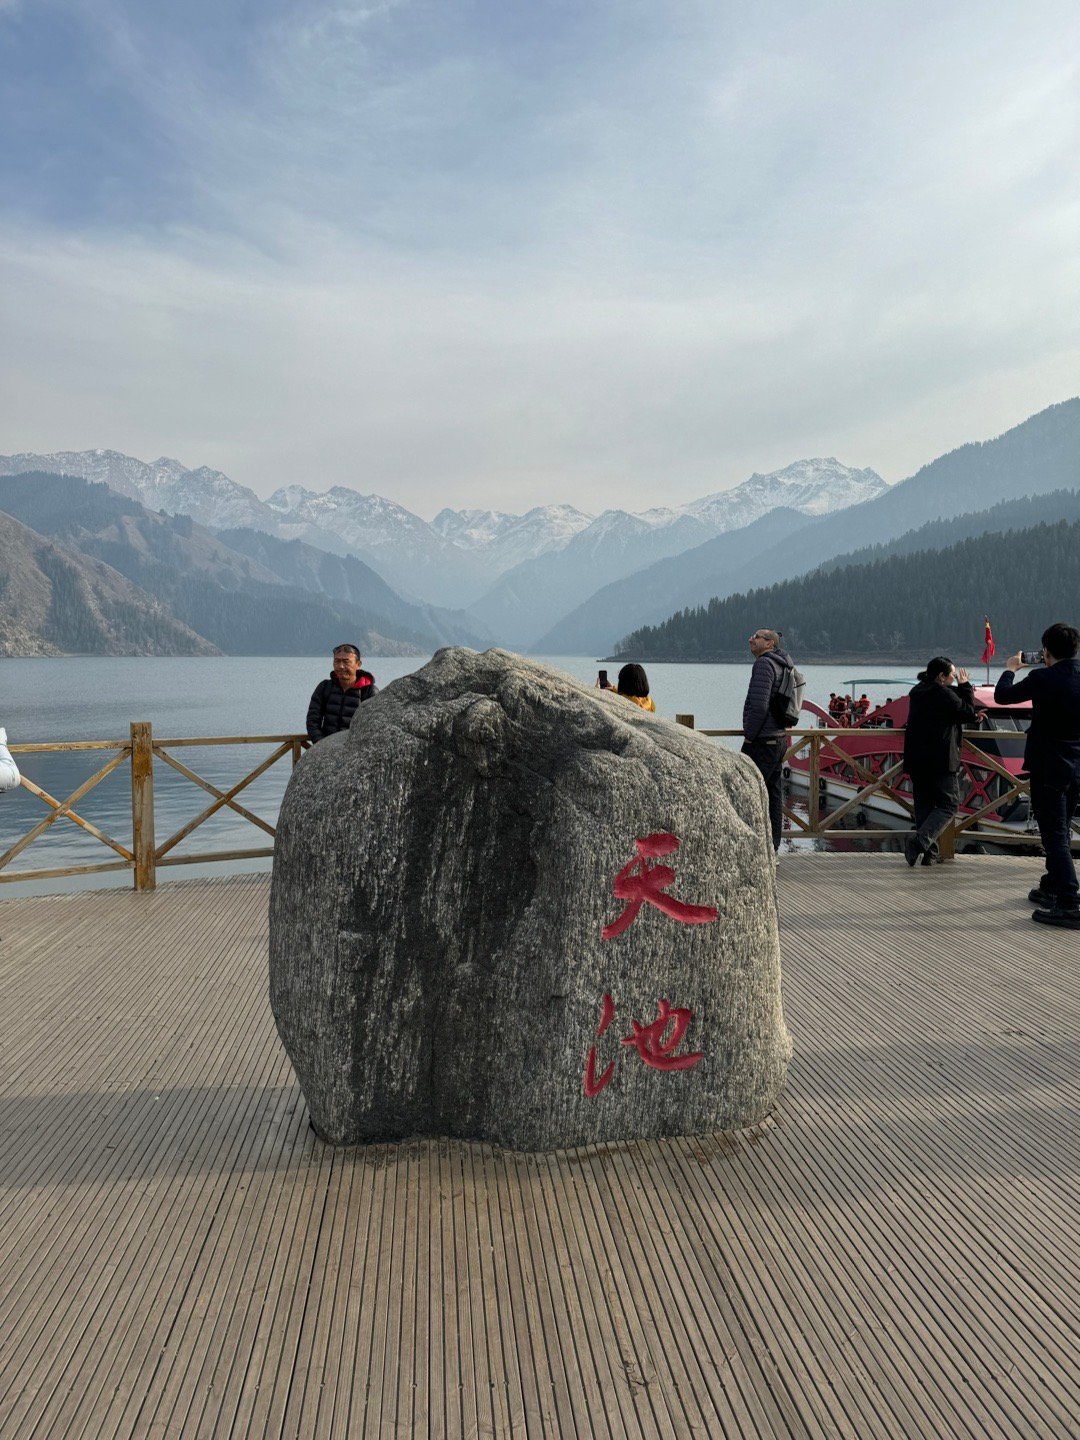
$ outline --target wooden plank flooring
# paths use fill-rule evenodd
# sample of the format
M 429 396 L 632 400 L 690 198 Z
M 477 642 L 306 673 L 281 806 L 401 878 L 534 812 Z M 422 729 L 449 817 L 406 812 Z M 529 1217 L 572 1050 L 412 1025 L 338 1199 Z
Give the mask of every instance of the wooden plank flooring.
M 0 904 L 0 1437 L 437 1437 L 668 1437 L 1065 1437 L 1079 1434 L 1078 1336 L 1080 1173 L 1080 935 L 1032 926 L 1024 895 L 1040 871 L 1034 860 L 974 858 L 913 872 L 895 857 L 806 855 L 781 858 L 785 1001 L 796 1054 L 779 1111 L 756 1131 L 529 1157 L 437 1140 L 338 1152 L 316 1142 L 266 1004 L 264 876 L 168 884 L 149 896 L 114 890 Z

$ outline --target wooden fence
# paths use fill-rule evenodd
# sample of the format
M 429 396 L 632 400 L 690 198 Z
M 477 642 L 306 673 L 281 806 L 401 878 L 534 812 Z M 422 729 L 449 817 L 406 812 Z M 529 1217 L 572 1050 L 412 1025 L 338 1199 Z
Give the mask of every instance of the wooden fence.
M 155 740 L 149 722 L 132 723 L 128 740 L 14 744 L 9 747 L 14 755 L 71 752 L 101 752 L 111 757 L 62 802 L 24 775 L 21 785 L 45 804 L 48 814 L 0 855 L 0 883 L 130 870 L 137 890 L 154 889 L 158 868 L 188 864 L 271 857 L 273 843 L 257 847 L 176 854 L 176 848 L 200 826 L 225 807 L 274 840 L 275 826 L 242 805 L 236 797 L 282 759 L 294 765 L 310 742 L 300 734 Z M 854 757 L 837 743 L 852 735 L 866 739 L 867 730 L 826 728 L 790 730 L 786 764 L 806 754 L 806 814 L 786 802 L 785 815 L 793 836 L 830 839 L 896 839 L 912 832 L 901 823 L 914 815 L 910 792 L 903 787 L 903 760 L 891 760 L 886 747 L 872 757 Z M 1026 783 L 978 746 L 991 734 L 996 741 L 1011 732 L 965 731 L 964 762 L 970 790 L 960 798 L 967 807 L 940 838 L 942 854 L 952 857 L 958 842 L 1032 846 L 1038 842 L 1035 835 L 1005 828 L 993 818 L 1029 791 Z M 9 871 L 10 863 L 61 818 L 71 822 L 120 857 L 103 862 L 33 870 Z M 154 766 L 155 758 L 212 796 L 211 802 L 191 820 L 159 843 L 155 837 Z M 126 763 L 130 767 L 132 840 L 128 847 L 79 814 L 75 807 L 107 776 Z M 173 751 L 203 747 L 270 745 L 272 751 L 227 790 L 215 785 L 179 759 Z M 874 799 L 885 799 L 901 810 L 900 828 L 844 828 L 844 822 L 873 808 Z M 832 810 L 822 803 L 824 790 L 833 781 L 852 791 Z M 697 733 L 712 737 L 742 739 L 740 730 L 703 729 Z M 878 733 L 902 750 L 903 730 Z M 695 729 L 693 715 L 677 715 L 677 722 Z M 1023 734 L 1015 731 L 1010 738 L 1022 742 Z
M 792 806 L 789 785 L 783 810 L 792 836 L 829 839 L 897 839 L 914 832 L 914 809 L 902 758 L 904 730 L 817 727 L 790 729 L 785 766 L 805 755 L 806 814 Z M 961 810 L 938 840 L 942 857 L 953 858 L 958 844 L 1033 847 L 1040 843 L 1032 822 L 1022 830 L 1002 823 L 1001 816 L 1023 798 L 1030 804 L 1029 785 L 983 748 L 989 742 L 1022 745 L 1026 735 L 1021 731 L 974 730 L 963 732 Z M 888 802 L 901 812 L 901 824 L 892 828 L 846 828 L 844 822 L 873 810 L 875 800 Z M 853 736 L 865 741 L 870 736 L 883 742 L 880 750 L 869 756 L 852 755 L 840 742 Z M 703 729 L 696 732 L 711 737 L 742 739 L 741 729 Z M 830 785 L 844 797 L 834 809 L 822 804 Z M 1073 822 L 1073 850 L 1080 848 L 1080 816 Z M 694 715 L 679 714 L 675 721 L 694 730 Z
M 276 827 L 238 802 L 237 796 L 274 765 L 286 758 L 293 766 L 310 743 L 305 735 L 182 738 L 155 740 L 149 722 L 132 722 L 128 740 L 12 744 L 9 748 L 13 755 L 82 752 L 111 752 L 111 757 L 62 802 L 24 775 L 20 784 L 49 808 L 44 818 L 0 855 L 0 883 L 130 870 L 137 890 L 154 889 L 158 867 L 272 856 L 274 846 L 175 854 L 178 845 L 225 806 L 274 840 Z M 7 871 L 9 864 L 60 819 L 69 820 L 120 857 L 99 863 L 34 870 Z M 154 803 L 154 763 L 155 757 L 214 798 L 201 812 L 161 842 L 156 841 Z M 131 791 L 132 839 L 130 848 L 78 813 L 75 807 L 114 770 L 129 764 Z M 226 791 L 197 773 L 171 752 L 195 747 L 269 745 L 273 750 Z

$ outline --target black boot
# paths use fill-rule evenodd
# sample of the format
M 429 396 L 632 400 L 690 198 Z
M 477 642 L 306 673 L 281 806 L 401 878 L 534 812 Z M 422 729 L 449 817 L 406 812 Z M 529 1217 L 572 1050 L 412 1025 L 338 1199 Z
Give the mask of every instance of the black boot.
M 1032 916 L 1033 920 L 1039 923 L 1074 930 L 1080 930 L 1080 907 L 1075 904 L 1067 906 L 1055 902 L 1052 907 L 1045 909 L 1037 909 L 1033 911 Z

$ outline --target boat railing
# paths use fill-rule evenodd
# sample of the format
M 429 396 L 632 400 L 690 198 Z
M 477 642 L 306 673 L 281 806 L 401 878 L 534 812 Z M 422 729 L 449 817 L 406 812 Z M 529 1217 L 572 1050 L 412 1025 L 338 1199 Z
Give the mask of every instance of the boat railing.
M 789 767 L 794 758 L 806 767 L 807 789 L 805 813 L 794 807 L 788 794 L 785 798 L 784 817 L 792 838 L 896 840 L 914 832 L 914 810 L 910 790 L 902 787 L 904 730 L 861 726 L 846 728 L 825 725 L 788 730 L 789 744 L 784 763 Z M 964 730 L 961 760 L 968 790 L 960 795 L 962 809 L 938 840 L 943 858 L 954 857 L 958 844 L 1031 847 L 1039 842 L 1032 821 L 1024 831 L 1006 825 L 1000 817 L 1020 800 L 1027 799 L 1030 817 L 1030 791 L 1027 778 L 1011 771 L 984 748 L 991 733 L 996 745 L 1022 745 L 1026 737 L 1023 731 Z M 876 828 L 860 823 L 857 831 L 850 828 L 853 820 L 865 821 L 875 799 L 890 800 L 911 823 L 906 827 Z M 872 755 L 855 755 L 841 743 L 855 736 L 865 741 L 869 735 L 882 741 L 883 748 Z M 830 778 L 839 779 L 853 792 L 835 806 L 825 804 Z M 702 728 L 696 732 L 705 736 L 742 741 L 742 730 Z M 677 714 L 676 722 L 696 730 L 693 714 Z M 1073 849 L 1080 848 L 1080 818 L 1073 821 Z
M 177 847 L 209 819 L 226 808 L 273 840 L 276 826 L 243 805 L 237 797 L 276 764 L 286 759 L 293 767 L 310 743 L 306 735 L 297 734 L 155 739 L 150 722 L 132 722 L 128 739 L 9 744 L 12 755 L 97 752 L 111 756 L 62 801 L 24 774 L 20 785 L 43 802 L 49 813 L 0 854 L 0 883 L 41 880 L 116 871 L 131 871 L 135 890 L 153 890 L 158 868 L 191 864 L 265 858 L 273 855 L 273 843 L 249 848 L 231 848 L 176 854 Z M 10 868 L 11 863 L 61 819 L 68 820 L 120 858 L 100 862 L 30 870 Z M 199 813 L 161 841 L 156 838 L 154 764 L 156 759 L 213 797 Z M 108 776 L 125 765 L 130 773 L 132 836 L 130 846 L 80 814 L 75 807 Z M 207 779 L 172 752 L 200 747 L 251 746 L 271 746 L 270 752 L 227 789 Z

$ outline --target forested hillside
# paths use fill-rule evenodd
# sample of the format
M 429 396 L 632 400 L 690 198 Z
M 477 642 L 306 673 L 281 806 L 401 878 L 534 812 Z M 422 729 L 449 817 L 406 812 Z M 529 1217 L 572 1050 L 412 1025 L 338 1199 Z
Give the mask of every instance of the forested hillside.
M 783 631 L 785 646 L 802 659 L 891 657 L 904 662 L 943 652 L 969 660 L 981 650 L 983 614 L 990 615 L 1000 652 L 1035 647 L 1045 626 L 1056 619 L 1076 623 L 1080 609 L 1080 521 L 1063 520 L 1018 530 L 980 535 L 941 550 L 924 550 L 816 572 L 769 587 L 713 600 L 707 606 L 684 610 L 660 625 L 637 630 L 618 645 L 618 656 L 644 660 L 728 660 L 746 655 L 748 636 L 761 625 Z
M 967 539 L 989 533 L 1023 530 L 1042 523 L 1080 520 L 1080 490 L 1057 490 L 1047 494 L 1027 495 L 1015 500 L 1004 501 L 990 508 L 928 523 L 893 540 L 849 552 L 827 561 L 820 569 L 832 569 L 866 563 L 889 556 L 911 554 L 925 550 L 942 550 Z
M 384 628 L 393 627 L 393 633 L 409 633 L 419 645 L 433 648 L 437 645 L 463 644 L 482 649 L 492 639 L 475 619 L 464 611 L 405 601 L 372 568 L 353 555 L 335 555 L 299 540 L 286 541 L 249 527 L 216 531 L 217 537 L 234 552 L 252 560 L 283 583 L 304 591 L 353 604 L 373 616 L 387 616 Z
M 179 621 L 158 601 L 104 563 L 47 539 L 0 511 L 0 656 L 56 655 L 66 653 L 113 655 L 215 655 L 214 645 Z

